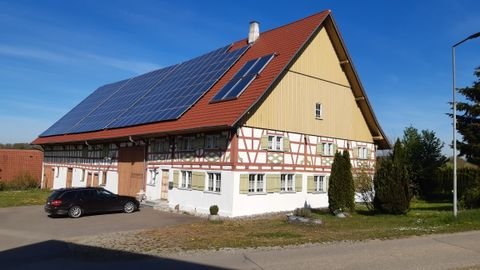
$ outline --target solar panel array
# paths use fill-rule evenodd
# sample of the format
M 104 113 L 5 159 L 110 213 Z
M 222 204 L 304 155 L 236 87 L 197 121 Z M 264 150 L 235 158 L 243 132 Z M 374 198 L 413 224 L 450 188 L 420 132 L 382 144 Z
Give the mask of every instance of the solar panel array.
M 243 92 L 250 84 L 261 72 L 271 60 L 274 56 L 274 54 L 270 54 L 259 58 L 248 61 L 233 77 L 213 98 L 211 102 L 215 102 L 229 100 L 234 99 L 239 97 Z
M 94 131 L 110 128 L 116 128 L 177 119 L 199 100 L 224 74 L 239 58 L 248 48 L 248 46 L 229 52 L 227 46 L 182 63 L 161 69 L 126 80 L 106 85 L 99 88 L 39 136 L 40 137 L 64 134 Z

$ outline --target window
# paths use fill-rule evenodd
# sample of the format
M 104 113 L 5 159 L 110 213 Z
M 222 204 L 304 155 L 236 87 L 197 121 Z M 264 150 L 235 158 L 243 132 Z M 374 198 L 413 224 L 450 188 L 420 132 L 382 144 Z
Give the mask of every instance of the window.
M 80 182 L 85 182 L 85 170 L 83 169 L 82 168 L 81 173 Z
M 323 155 L 328 156 L 333 156 L 334 154 L 334 144 L 332 143 L 322 143 L 323 149 Z
M 208 173 L 208 179 L 207 190 L 209 191 L 220 192 L 221 190 L 221 174 L 219 173 Z
M 264 184 L 264 175 L 262 174 L 250 174 L 249 177 L 249 190 L 247 190 L 251 193 L 262 192 L 264 192 L 265 189 Z
M 292 174 L 282 174 L 281 177 L 281 185 L 280 190 L 283 191 L 293 191 L 294 189 L 294 175 Z
M 368 159 L 368 149 L 365 147 L 359 147 L 358 150 L 358 155 L 359 159 Z
M 102 172 L 102 177 L 101 181 L 100 186 L 105 186 L 107 181 L 107 172 L 105 171 Z
M 157 169 L 151 169 L 150 172 L 150 178 L 148 184 L 151 185 L 156 185 L 157 181 L 157 177 L 158 173 Z
M 59 176 L 59 170 L 60 168 L 59 167 L 55 167 L 55 177 L 58 178 Z
M 323 107 L 321 103 L 316 103 L 315 106 L 315 118 L 318 119 L 322 119 L 323 115 Z
M 181 188 L 188 189 L 186 188 L 190 189 L 191 188 L 192 172 L 190 171 L 181 171 L 182 176 L 181 183 Z
M 206 149 L 215 149 L 219 148 L 219 135 L 206 135 Z
M 317 192 L 325 192 L 325 180 L 326 176 L 314 176 L 314 180 L 315 190 Z
M 182 151 L 188 151 L 193 149 L 193 137 L 184 137 L 179 140 L 179 150 Z
M 270 135 L 268 137 L 268 149 L 271 150 L 278 151 L 282 151 L 283 149 L 283 137 L 280 136 Z

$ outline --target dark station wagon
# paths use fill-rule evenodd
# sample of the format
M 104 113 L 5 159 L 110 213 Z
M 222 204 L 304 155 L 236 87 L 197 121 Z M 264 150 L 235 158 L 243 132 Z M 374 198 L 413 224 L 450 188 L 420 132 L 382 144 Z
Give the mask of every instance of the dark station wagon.
M 139 209 L 140 204 L 136 198 L 129 196 L 125 196 L 117 195 L 100 187 L 87 187 L 83 188 L 64 188 L 53 191 L 51 195 L 48 198 L 44 209 L 49 214 L 53 216 L 62 215 L 67 215 L 73 218 L 78 218 L 84 214 L 99 213 L 122 211 L 126 213 L 131 213 Z

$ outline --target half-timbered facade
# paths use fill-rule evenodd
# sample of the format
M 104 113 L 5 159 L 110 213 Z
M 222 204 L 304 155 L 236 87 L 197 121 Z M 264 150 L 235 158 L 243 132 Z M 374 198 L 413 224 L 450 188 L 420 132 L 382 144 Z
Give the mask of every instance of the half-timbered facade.
M 219 215 L 230 217 L 291 210 L 308 204 L 313 207 L 328 207 L 328 180 L 335 151 L 349 151 L 354 169 L 373 170 L 376 149 L 390 148 L 388 142 L 376 119 L 329 11 L 324 11 L 293 23 L 256 35 L 251 32 L 248 40 L 241 40 L 230 45 L 229 52 L 243 47 L 245 51 L 237 60 L 204 94 L 176 119 L 142 124 L 76 132 L 41 135 L 34 143 L 43 145 L 45 152 L 43 186 L 53 189 L 74 186 L 102 186 L 116 193 L 142 196 L 146 201 L 162 203 L 170 208 L 205 215 L 211 205 L 219 205 Z M 244 82 L 244 87 L 234 96 L 229 96 L 236 86 L 229 90 L 229 85 L 238 85 Z M 257 69 L 254 76 L 243 70 L 251 69 L 263 61 L 263 66 Z M 79 121 L 86 121 L 93 111 Z M 176 93 L 171 93 L 174 101 Z

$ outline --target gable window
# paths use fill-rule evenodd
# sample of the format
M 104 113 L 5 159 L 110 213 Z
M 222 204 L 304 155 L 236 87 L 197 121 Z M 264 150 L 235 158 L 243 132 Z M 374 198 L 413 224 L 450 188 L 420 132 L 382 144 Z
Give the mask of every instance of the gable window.
M 264 175 L 262 174 L 250 174 L 249 177 L 249 187 L 248 192 L 251 193 L 263 193 L 265 190 L 264 183 L 265 185 L 264 179 Z
M 270 135 L 268 137 L 268 150 L 281 151 L 283 150 L 283 138 L 282 136 Z
M 314 176 L 314 187 L 316 192 L 325 192 L 326 190 L 325 184 L 326 180 L 326 176 L 320 175 L 316 175 L 318 176 Z
M 208 177 L 207 190 L 209 191 L 216 192 L 220 192 L 221 190 L 221 174 L 219 173 L 208 173 Z
M 294 175 L 292 174 L 281 174 L 281 179 L 280 184 L 281 182 L 280 190 L 283 191 L 293 191 L 294 189 Z
M 368 159 L 368 149 L 365 147 L 358 147 L 358 155 L 359 159 Z
M 316 103 L 315 106 L 315 118 L 318 119 L 322 119 L 323 117 L 323 107 L 321 103 Z
M 192 188 L 191 187 L 192 173 L 191 171 L 181 171 L 182 178 L 181 179 L 181 188 L 188 189 Z
M 328 156 L 333 156 L 334 154 L 334 144 L 332 143 L 322 143 L 323 151 L 323 155 Z
M 179 140 L 179 150 L 182 151 L 189 151 L 193 149 L 193 142 L 194 138 L 192 137 L 184 137 Z
M 219 148 L 219 135 L 206 135 L 206 149 L 215 149 Z

